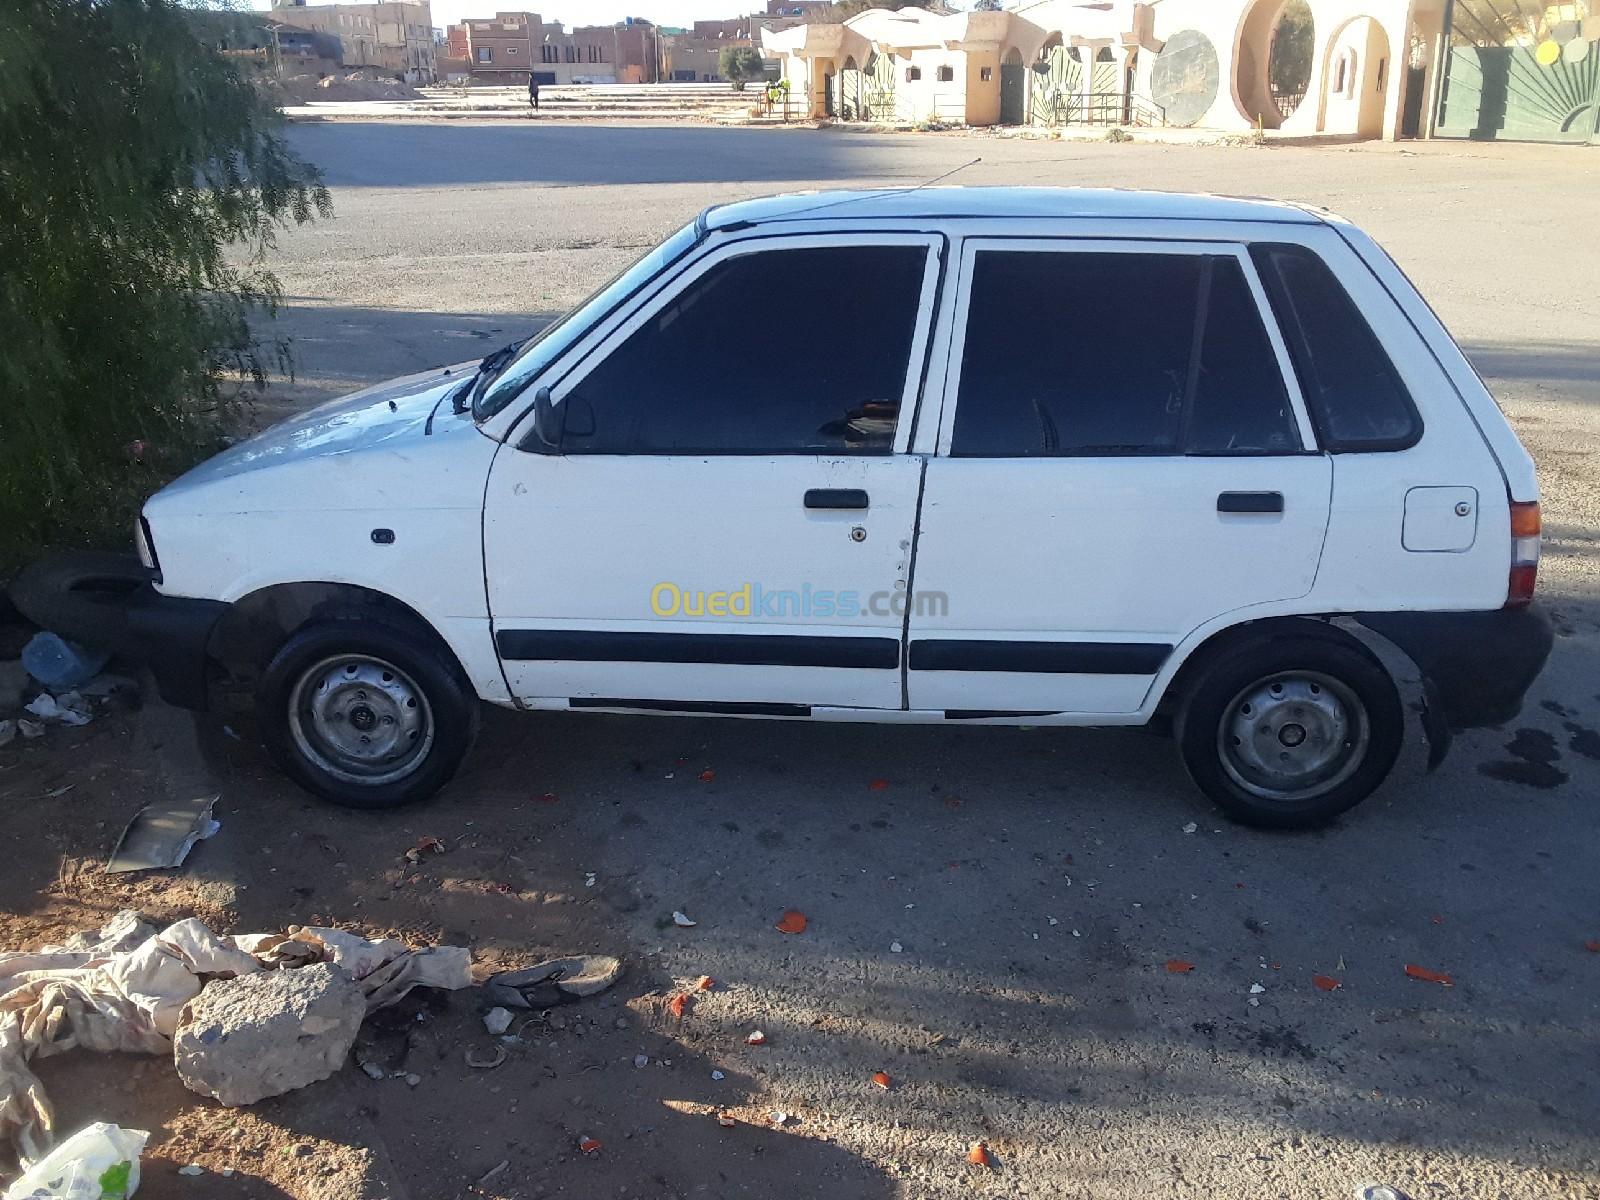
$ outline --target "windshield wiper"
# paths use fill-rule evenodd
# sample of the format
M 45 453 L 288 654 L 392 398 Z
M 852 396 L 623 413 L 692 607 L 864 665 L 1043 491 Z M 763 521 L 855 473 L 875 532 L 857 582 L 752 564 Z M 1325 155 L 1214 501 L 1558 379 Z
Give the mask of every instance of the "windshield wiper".
M 529 339 L 523 338 L 506 345 L 484 357 L 480 362 L 474 376 L 452 396 L 452 411 L 458 415 L 464 413 L 475 404 L 487 386 L 512 359 Z

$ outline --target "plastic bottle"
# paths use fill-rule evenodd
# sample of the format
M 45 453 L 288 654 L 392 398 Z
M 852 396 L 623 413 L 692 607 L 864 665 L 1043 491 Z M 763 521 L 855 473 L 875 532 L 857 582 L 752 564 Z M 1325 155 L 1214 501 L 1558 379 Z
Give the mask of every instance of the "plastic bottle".
M 81 646 L 49 632 L 41 632 L 33 637 L 22 650 L 21 661 L 29 674 L 49 690 L 74 689 L 100 673 L 109 660 L 109 653 Z

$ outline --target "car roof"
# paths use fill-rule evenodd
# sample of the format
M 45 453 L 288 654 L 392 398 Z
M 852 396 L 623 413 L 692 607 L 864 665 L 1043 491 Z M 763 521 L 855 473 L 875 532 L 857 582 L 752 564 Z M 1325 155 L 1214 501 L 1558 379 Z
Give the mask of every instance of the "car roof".
M 1103 188 L 925 186 L 899 189 L 825 190 L 785 194 L 730 203 L 708 209 L 702 218 L 707 229 L 718 230 L 770 222 L 850 219 L 1059 218 L 1128 218 L 1133 219 L 1235 221 L 1318 224 L 1324 219 L 1306 208 L 1283 201 L 1202 194 Z

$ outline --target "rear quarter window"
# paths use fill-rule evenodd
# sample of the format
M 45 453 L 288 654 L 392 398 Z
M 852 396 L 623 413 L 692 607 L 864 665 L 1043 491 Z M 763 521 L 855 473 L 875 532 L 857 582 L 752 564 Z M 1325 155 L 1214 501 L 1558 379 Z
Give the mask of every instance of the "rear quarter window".
M 1334 453 L 1400 451 L 1416 444 L 1422 433 L 1422 421 L 1396 369 L 1366 319 L 1322 257 L 1304 246 L 1261 242 L 1250 249 L 1286 342 L 1322 449 Z

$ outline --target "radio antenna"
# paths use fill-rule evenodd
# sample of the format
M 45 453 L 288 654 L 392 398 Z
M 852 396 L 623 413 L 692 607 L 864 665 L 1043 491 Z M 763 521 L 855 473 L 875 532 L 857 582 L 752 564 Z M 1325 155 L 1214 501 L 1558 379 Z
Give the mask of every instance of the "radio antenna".
M 817 205 L 789 214 L 789 217 L 796 217 L 859 201 L 894 195 L 910 194 L 936 185 L 956 174 L 982 162 L 982 157 L 980 156 L 914 186 L 891 189 L 876 189 Z

